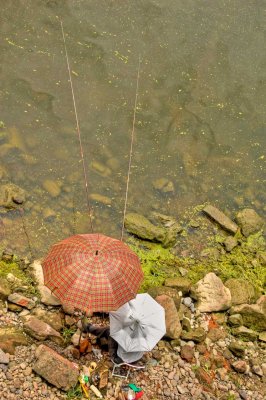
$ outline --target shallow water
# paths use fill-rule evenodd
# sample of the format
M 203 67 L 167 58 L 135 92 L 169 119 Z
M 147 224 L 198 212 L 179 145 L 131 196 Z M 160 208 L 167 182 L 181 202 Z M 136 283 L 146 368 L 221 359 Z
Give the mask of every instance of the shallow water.
M 260 214 L 265 214 L 265 65 L 265 2 L 234 0 L 215 1 L 169 0 L 116 1 L 6 0 L 1 6 L 1 50 L 0 85 L 1 106 L 0 119 L 5 125 L 1 132 L 6 134 L 0 142 L 2 181 L 11 181 L 28 191 L 23 215 L 16 211 L 1 215 L 5 234 L 0 246 L 8 245 L 18 252 L 27 254 L 30 245 L 34 256 L 43 256 L 52 243 L 72 234 L 90 231 L 81 159 L 60 23 L 62 19 L 65 32 L 79 119 L 90 194 L 100 194 L 108 197 L 105 204 L 91 200 L 94 212 L 94 230 L 120 238 L 135 96 L 138 59 L 141 58 L 138 98 L 132 166 L 129 189 L 128 210 L 148 215 L 154 209 L 181 219 L 185 209 L 208 201 L 231 213 L 244 206 L 254 207 Z M 174 188 L 173 192 L 164 193 L 154 188 L 154 180 L 167 178 Z M 53 198 L 44 184 L 46 180 L 54 180 L 60 193 Z

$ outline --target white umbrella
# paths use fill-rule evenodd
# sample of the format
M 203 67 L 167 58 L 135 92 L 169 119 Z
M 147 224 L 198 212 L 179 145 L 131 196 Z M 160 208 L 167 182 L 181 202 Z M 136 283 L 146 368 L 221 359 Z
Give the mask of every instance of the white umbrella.
M 119 352 L 122 356 L 121 358 L 125 358 L 122 354 L 130 352 L 138 353 L 152 350 L 159 340 L 163 337 L 166 332 L 165 321 L 165 312 L 163 307 L 159 304 L 148 294 L 144 293 L 145 294 L 138 294 L 135 299 L 128 302 L 115 311 L 109 313 L 110 319 L 110 334 L 112 338 L 116 340 L 121 348 L 119 348 Z

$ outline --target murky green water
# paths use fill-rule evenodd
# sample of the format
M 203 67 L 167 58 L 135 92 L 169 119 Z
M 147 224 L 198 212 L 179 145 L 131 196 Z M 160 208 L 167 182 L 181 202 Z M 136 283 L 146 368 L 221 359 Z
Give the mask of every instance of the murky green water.
M 17 211 L 2 214 L 5 236 L 2 242 L 20 252 L 28 252 L 28 242 L 23 224 L 26 228 L 34 255 L 42 256 L 52 243 L 74 233 L 89 231 L 89 225 L 82 167 L 60 24 L 62 18 L 65 31 L 79 118 L 90 193 L 106 196 L 105 204 L 92 200 L 95 230 L 116 237 L 120 236 L 125 191 L 139 55 L 141 60 L 132 171 L 130 179 L 128 209 L 148 216 L 152 209 L 181 218 L 187 207 L 209 201 L 230 212 L 245 206 L 251 206 L 261 214 L 265 213 L 265 174 L 263 167 L 265 160 L 265 1 L 233 0 L 216 1 L 168 0 L 105 0 L 96 1 L 32 0 L 5 0 L 1 5 L 1 50 L 0 85 L 1 107 L 0 120 L 4 122 L 6 135 L 0 143 L 0 170 L 3 182 L 11 181 L 28 191 L 23 218 Z M 170 192 L 164 193 L 154 188 L 159 178 L 164 178 Z

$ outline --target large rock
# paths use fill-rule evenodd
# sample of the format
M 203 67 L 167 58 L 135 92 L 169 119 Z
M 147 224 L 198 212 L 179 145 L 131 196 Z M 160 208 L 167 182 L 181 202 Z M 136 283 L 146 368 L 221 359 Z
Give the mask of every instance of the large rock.
M 39 375 L 46 380 L 51 384 L 62 390 L 66 391 L 70 389 L 75 386 L 78 380 L 79 372 L 78 365 L 66 359 L 50 348 L 44 345 L 40 345 L 36 351 L 36 361 L 33 366 L 33 370 Z
M 162 242 L 164 241 L 166 236 L 166 232 L 164 228 L 158 227 L 152 224 L 148 219 L 141 215 L 136 213 L 130 213 L 126 215 L 125 222 L 125 226 L 128 231 L 133 234 L 143 239 L 147 239 L 153 241 Z
M 243 325 L 254 330 L 258 332 L 261 332 L 266 330 L 266 312 L 265 308 L 266 302 L 263 300 L 266 296 L 262 296 L 262 298 L 258 300 L 259 301 L 255 304 L 245 304 L 238 306 L 233 307 L 230 309 L 230 313 L 233 314 L 238 314 L 242 315 Z
M 31 265 L 31 270 L 34 277 L 37 282 L 37 286 L 41 296 L 41 302 L 46 305 L 56 306 L 61 305 L 60 301 L 57 297 L 53 295 L 50 289 L 44 285 L 44 279 L 42 266 L 40 260 L 35 260 Z
M 166 334 L 167 337 L 171 339 L 178 339 L 180 336 L 182 329 L 181 324 L 179 318 L 178 312 L 175 305 L 174 300 L 170 297 L 166 295 L 161 295 L 156 297 L 156 301 L 165 309 Z
M 17 207 L 21 204 L 25 202 L 25 191 L 16 185 L 11 183 L 0 186 L 0 207 L 4 207 L 8 209 L 12 209 Z
M 10 354 L 14 354 L 15 352 L 15 347 L 20 346 L 24 346 L 28 345 L 29 341 L 29 339 L 23 332 L 16 328 L 12 327 L 13 328 L 7 327 L 0 327 L 0 349 L 1 349 L 5 352 Z
M 216 222 L 223 228 L 228 231 L 235 234 L 236 233 L 238 229 L 238 225 L 236 224 L 228 217 L 222 212 L 215 207 L 210 205 L 207 205 L 203 210 L 206 214 Z
M 264 223 L 261 217 L 257 214 L 255 210 L 246 208 L 240 211 L 236 216 L 236 220 L 239 225 L 244 236 L 248 237 L 248 236 L 257 232 L 261 229 L 262 229 Z
M 30 310 L 35 307 L 35 301 L 17 293 L 13 293 L 8 296 L 8 301 L 22 307 L 24 307 Z
M 24 330 L 27 334 L 36 339 L 42 341 L 49 339 L 59 344 L 62 344 L 63 340 L 60 334 L 48 324 L 45 322 L 33 316 L 30 315 L 25 317 Z
M 225 286 L 230 289 L 232 301 L 232 305 L 237 305 L 249 303 L 253 303 L 256 299 L 256 292 L 253 285 L 249 282 L 245 280 L 241 279 L 231 278 L 232 279 L 228 279 L 225 283 Z
M 204 278 L 196 283 L 191 289 L 191 297 L 197 300 L 197 309 L 201 312 L 206 312 L 221 311 L 229 309 L 231 306 L 231 294 L 229 289 L 224 286 L 220 278 L 213 273 L 208 273 Z

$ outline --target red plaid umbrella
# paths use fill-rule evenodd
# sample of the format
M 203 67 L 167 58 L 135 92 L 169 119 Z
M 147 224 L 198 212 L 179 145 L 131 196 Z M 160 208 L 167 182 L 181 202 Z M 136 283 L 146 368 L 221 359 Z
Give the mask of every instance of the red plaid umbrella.
M 139 260 L 136 254 L 125 244 L 119 240 L 108 237 L 101 234 L 78 234 L 61 241 L 57 244 L 53 245 L 43 263 L 44 283 L 63 303 L 85 311 L 108 311 L 115 310 L 128 301 L 135 297 L 143 278 L 143 274 Z

